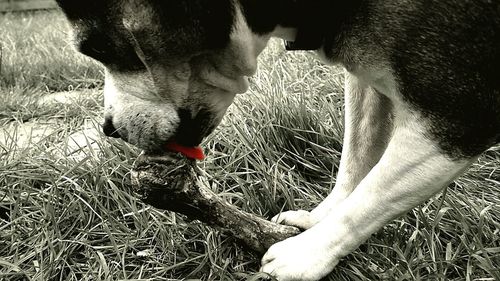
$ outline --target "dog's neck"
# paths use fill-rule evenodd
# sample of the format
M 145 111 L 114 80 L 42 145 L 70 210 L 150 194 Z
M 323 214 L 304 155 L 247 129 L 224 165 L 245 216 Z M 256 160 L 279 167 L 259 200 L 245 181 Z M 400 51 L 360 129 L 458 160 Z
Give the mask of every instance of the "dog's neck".
M 258 33 L 271 33 L 272 36 L 284 39 L 288 50 L 317 50 L 323 47 L 328 43 L 333 44 L 334 39 L 340 32 L 342 27 L 346 22 L 358 9 L 362 0 L 251 0 L 240 0 L 247 20 L 252 30 Z

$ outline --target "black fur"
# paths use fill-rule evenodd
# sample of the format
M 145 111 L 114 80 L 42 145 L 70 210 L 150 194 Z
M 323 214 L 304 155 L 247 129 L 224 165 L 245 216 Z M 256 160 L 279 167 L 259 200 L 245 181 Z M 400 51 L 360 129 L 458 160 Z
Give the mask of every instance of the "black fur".
M 113 69 L 121 71 L 130 71 L 145 70 L 144 66 L 138 57 L 134 48 L 131 43 L 130 35 L 125 31 L 121 22 L 121 7 L 114 1 L 105 0 L 103 1 L 96 0 L 84 1 L 69 1 L 57 0 L 58 4 L 63 10 L 74 27 L 75 42 L 79 51 Z
M 467 158 L 476 156 L 496 143 L 500 136 L 500 50 L 500 1 L 444 1 L 434 0 L 432 1 L 414 1 L 410 3 L 406 1 L 371 1 L 358 11 L 354 20 L 339 33 L 329 48 L 332 60 L 341 61 L 348 69 L 351 64 L 367 65 L 385 62 L 380 59 L 387 59 L 396 76 L 403 97 L 432 124 L 428 132 L 429 137 L 435 140 L 446 154 L 454 158 Z
M 437 139 L 443 150 L 455 157 L 463 156 L 468 157 L 476 156 L 493 145 L 500 135 L 500 20 L 499 3 L 480 1 L 457 1 L 451 5 L 448 1 L 428 1 L 427 5 L 420 6 L 415 12 L 413 20 L 408 21 L 405 40 L 399 40 L 392 57 L 393 67 L 399 75 L 399 81 L 403 96 L 432 121 L 431 135 Z
M 362 0 L 339 0 L 335 1 L 327 0 L 277 0 L 273 1 L 263 0 L 240 0 L 247 22 L 254 33 L 263 34 L 271 32 L 279 25 L 285 27 L 292 27 L 298 29 L 298 37 L 295 43 L 301 49 L 305 49 L 316 50 L 325 45 L 330 44 L 343 27 L 352 17 L 361 6 Z
M 101 62 L 108 67 L 123 71 L 143 70 L 144 66 L 137 56 L 133 44 L 131 34 L 124 28 L 123 19 L 128 16 L 124 10 L 125 5 L 145 6 L 155 11 L 154 20 L 158 20 L 154 27 L 160 29 L 153 32 L 147 30 L 144 35 L 151 36 L 147 39 L 152 41 L 150 45 L 155 49 L 155 54 L 151 53 L 145 54 L 151 56 L 160 56 L 164 59 L 177 60 L 182 57 L 187 57 L 207 51 L 224 48 L 229 42 L 229 36 L 233 26 L 234 18 L 234 7 L 231 0 L 191 0 L 187 1 L 165 0 L 122 1 L 102 0 L 81 1 L 57 0 L 59 5 L 75 28 L 75 40 L 81 52 Z

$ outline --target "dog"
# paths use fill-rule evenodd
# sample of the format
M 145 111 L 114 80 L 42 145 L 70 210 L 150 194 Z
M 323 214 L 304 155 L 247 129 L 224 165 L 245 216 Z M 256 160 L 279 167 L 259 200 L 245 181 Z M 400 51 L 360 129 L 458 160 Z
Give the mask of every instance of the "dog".
M 305 229 L 302 234 L 275 244 L 263 257 L 261 270 L 280 280 L 318 280 L 333 270 L 337 263 L 390 221 L 433 196 L 460 175 L 486 150 L 500 141 L 500 42 L 500 0 L 457 1 L 453 0 L 170 0 L 97 0 L 81 1 L 57 0 L 72 26 L 75 46 L 82 53 L 105 65 L 105 112 L 103 130 L 106 135 L 121 138 L 147 151 L 158 151 L 170 139 L 186 146 L 197 146 L 219 123 L 236 95 L 248 90 L 248 77 L 256 72 L 258 57 L 272 36 L 284 39 L 288 50 L 314 50 L 327 64 L 340 64 L 346 69 L 345 104 L 345 133 L 341 161 L 335 187 L 330 195 L 312 211 L 288 211 L 273 220 Z

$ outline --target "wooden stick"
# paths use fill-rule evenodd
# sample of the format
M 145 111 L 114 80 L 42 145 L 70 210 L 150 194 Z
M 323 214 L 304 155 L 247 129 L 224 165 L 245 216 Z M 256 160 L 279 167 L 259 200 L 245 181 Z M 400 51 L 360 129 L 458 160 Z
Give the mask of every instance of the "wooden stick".
M 264 254 L 271 245 L 300 233 L 298 228 L 274 223 L 252 214 L 242 211 L 221 199 L 207 187 L 208 185 L 201 174 L 202 172 L 196 165 L 195 161 L 186 158 L 178 154 L 170 153 L 160 156 L 139 156 L 132 171 L 132 183 L 134 190 L 143 201 L 155 207 L 183 214 L 189 218 L 199 220 L 209 225 L 217 227 L 240 241 L 254 251 Z

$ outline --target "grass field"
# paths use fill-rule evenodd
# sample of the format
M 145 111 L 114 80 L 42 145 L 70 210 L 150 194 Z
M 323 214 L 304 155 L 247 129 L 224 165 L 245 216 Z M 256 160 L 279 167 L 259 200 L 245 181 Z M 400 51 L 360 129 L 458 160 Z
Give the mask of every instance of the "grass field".
M 130 195 L 129 170 L 139 151 L 123 142 L 99 136 L 86 138 L 80 149 L 73 149 L 72 136 L 97 130 L 102 110 L 101 88 L 103 75 L 100 66 L 74 53 L 66 41 L 67 29 L 63 18 L 58 12 L 40 12 L 33 14 L 0 14 L 0 129 L 5 139 L 0 141 L 0 280 L 256 280 L 260 257 L 245 252 L 229 237 L 199 223 L 186 221 L 182 216 L 148 207 Z M 204 143 L 208 157 L 201 165 L 213 179 L 215 191 L 227 200 L 245 210 L 269 217 L 288 209 L 311 209 L 326 196 L 333 186 L 342 144 L 342 98 L 343 73 L 341 69 L 323 66 L 306 53 L 287 54 L 275 41 L 262 57 L 259 73 L 254 77 L 250 93 L 239 97 L 214 135 Z M 496 147 L 485 153 L 468 173 L 449 186 L 447 190 L 379 231 L 366 243 L 342 261 L 327 280 L 500 280 L 500 148 Z M 46 105 L 39 102 L 42 97 L 61 91 L 68 91 L 78 97 L 78 102 Z M 20 145 L 16 139 L 22 126 L 32 124 L 32 128 L 48 127 L 42 137 L 31 137 L 29 146 Z

